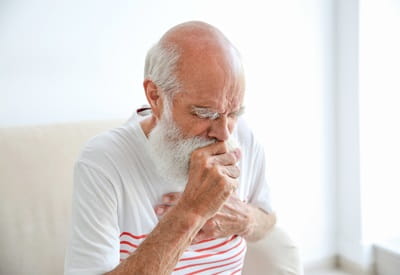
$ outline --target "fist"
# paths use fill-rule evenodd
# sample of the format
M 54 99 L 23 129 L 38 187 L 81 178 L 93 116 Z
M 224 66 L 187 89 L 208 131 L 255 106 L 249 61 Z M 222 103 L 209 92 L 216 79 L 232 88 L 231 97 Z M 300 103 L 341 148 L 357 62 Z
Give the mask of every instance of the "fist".
M 229 197 L 236 189 L 238 184 L 238 178 L 240 175 L 240 171 L 237 165 L 241 155 L 240 150 L 236 149 L 230 152 L 228 150 L 228 145 L 224 142 L 218 142 L 196 150 L 191 154 L 189 169 L 188 182 L 184 191 L 181 197 L 180 202 L 197 214 L 208 219 L 212 217 L 220 208 Z

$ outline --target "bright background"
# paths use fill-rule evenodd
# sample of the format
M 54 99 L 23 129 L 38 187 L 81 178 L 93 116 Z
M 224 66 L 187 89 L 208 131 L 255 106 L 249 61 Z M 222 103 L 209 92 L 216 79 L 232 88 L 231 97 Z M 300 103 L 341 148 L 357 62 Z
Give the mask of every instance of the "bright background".
M 169 27 L 187 20 L 202 20 L 215 25 L 227 35 L 242 53 L 247 76 L 246 115 L 258 138 L 265 146 L 268 164 L 267 169 L 274 204 L 280 223 L 300 245 L 305 265 L 325 261 L 339 255 L 364 266 L 370 263 L 370 244 L 377 240 L 400 236 L 400 222 L 387 213 L 400 207 L 394 194 L 398 194 L 400 153 L 398 141 L 400 137 L 399 109 L 400 75 L 399 39 L 400 11 L 399 2 L 394 0 L 332 0 L 236 1 L 232 0 L 172 1 L 107 1 L 1 0 L 0 5 L 0 126 L 10 126 L 118 118 L 127 118 L 137 107 L 145 102 L 142 86 L 144 58 L 147 50 Z

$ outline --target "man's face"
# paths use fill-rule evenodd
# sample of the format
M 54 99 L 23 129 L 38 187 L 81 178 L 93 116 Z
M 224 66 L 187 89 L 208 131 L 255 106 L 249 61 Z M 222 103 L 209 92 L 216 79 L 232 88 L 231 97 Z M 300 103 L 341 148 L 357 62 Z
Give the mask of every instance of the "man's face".
M 189 69 L 185 70 L 181 76 L 182 88 L 174 97 L 172 101 L 172 116 L 175 123 L 181 130 L 184 137 L 201 137 L 207 139 L 214 139 L 218 141 L 228 141 L 229 135 L 233 132 L 238 116 L 243 112 L 244 80 L 241 74 L 234 73 L 222 69 L 222 67 L 211 63 L 212 66 L 197 66 L 197 70 Z
M 227 89 L 215 90 L 215 87 L 208 86 L 204 84 L 195 90 L 189 90 L 176 94 L 173 99 L 169 103 L 165 97 L 163 103 L 164 106 L 162 114 L 156 125 L 150 133 L 149 138 L 150 145 L 153 151 L 152 155 L 159 172 L 168 183 L 176 187 L 181 191 L 180 188 L 184 187 L 187 181 L 190 156 L 193 151 L 199 148 L 204 147 L 217 141 L 229 141 L 231 146 L 236 143 L 230 136 L 234 129 L 238 117 L 242 110 L 242 104 L 243 94 L 242 90 Z
M 194 47 L 186 47 L 181 59 L 177 75 L 180 82 L 180 88 L 170 101 L 170 105 L 165 101 L 169 100 L 165 94 L 161 96 L 163 109 L 156 110 L 158 120 L 149 137 L 156 165 L 160 168 L 161 175 L 174 181 L 178 178 L 182 178 L 184 183 L 187 177 L 190 155 L 196 149 L 217 141 L 228 141 L 235 127 L 237 120 L 243 109 L 244 79 L 241 66 L 237 58 L 218 47 L 201 50 Z

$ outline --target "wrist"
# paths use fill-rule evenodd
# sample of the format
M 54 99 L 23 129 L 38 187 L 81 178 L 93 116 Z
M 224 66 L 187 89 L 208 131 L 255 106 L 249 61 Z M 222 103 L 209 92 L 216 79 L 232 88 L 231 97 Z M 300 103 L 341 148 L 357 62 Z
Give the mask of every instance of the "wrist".
M 202 227 L 207 220 L 204 216 L 200 215 L 191 209 L 191 208 L 184 205 L 180 203 L 178 203 L 170 212 L 170 214 L 174 216 L 174 220 L 180 225 L 179 227 L 186 232 L 194 230 L 197 233 Z
M 251 238 L 249 237 L 253 235 L 256 225 L 256 223 L 255 210 L 253 206 L 248 204 L 244 204 L 247 209 L 246 214 L 247 212 L 246 222 L 244 223 L 244 227 L 242 231 L 239 235 L 244 238 L 246 239 Z

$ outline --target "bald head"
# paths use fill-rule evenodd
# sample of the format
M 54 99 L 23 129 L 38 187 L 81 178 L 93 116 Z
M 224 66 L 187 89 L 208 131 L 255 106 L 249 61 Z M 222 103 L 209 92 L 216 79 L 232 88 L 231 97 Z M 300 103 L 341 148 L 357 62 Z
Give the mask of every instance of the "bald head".
M 203 22 L 194 21 L 181 24 L 174 27 L 165 33 L 159 41 L 149 52 L 146 59 L 144 86 L 147 98 L 152 108 L 152 115 L 144 129 L 150 132 L 162 118 L 167 118 L 170 123 L 174 123 L 184 137 L 199 137 L 213 140 L 226 141 L 233 130 L 239 115 L 243 109 L 244 87 L 244 75 L 239 53 L 223 33 L 216 28 Z
M 229 46 L 230 44 L 229 40 L 223 35 L 223 33 L 213 26 L 209 24 L 203 22 L 197 21 L 191 21 L 180 24 L 172 28 L 165 33 L 161 39 L 159 43 L 166 45 L 176 45 L 182 49 L 185 50 L 191 49 L 196 50 L 203 50 L 209 48 L 219 48 Z
M 218 77 L 223 77 L 225 81 L 231 81 L 236 82 L 238 78 L 243 82 L 243 70 L 239 54 L 237 50 L 221 31 L 209 24 L 198 21 L 193 21 L 180 24 L 172 28 L 165 33 L 159 41 L 150 51 L 146 60 L 145 77 L 151 79 L 163 90 L 172 94 L 182 90 L 194 88 L 193 85 L 198 85 L 205 81 Z

